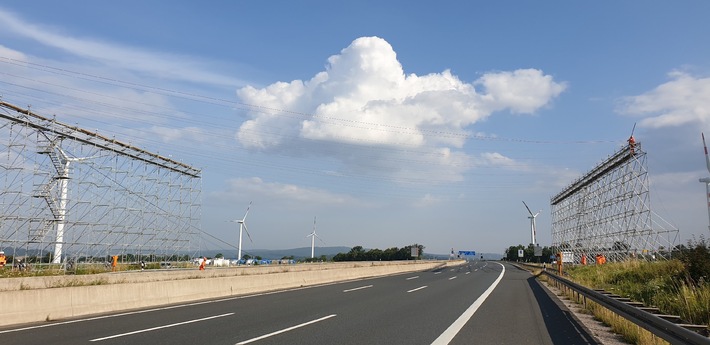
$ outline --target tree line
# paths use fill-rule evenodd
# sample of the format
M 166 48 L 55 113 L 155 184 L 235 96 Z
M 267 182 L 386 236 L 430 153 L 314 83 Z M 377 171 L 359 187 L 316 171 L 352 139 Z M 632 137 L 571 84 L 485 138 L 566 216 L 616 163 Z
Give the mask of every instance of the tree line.
M 423 245 L 412 245 L 401 248 L 394 247 L 383 250 L 379 249 L 370 249 L 366 251 L 362 246 L 355 246 L 347 253 L 338 253 L 333 257 L 333 261 L 337 262 L 348 261 L 389 261 L 402 260 L 421 259 L 423 255 L 424 247 Z M 412 248 L 416 246 L 417 252 L 417 256 L 412 257 Z

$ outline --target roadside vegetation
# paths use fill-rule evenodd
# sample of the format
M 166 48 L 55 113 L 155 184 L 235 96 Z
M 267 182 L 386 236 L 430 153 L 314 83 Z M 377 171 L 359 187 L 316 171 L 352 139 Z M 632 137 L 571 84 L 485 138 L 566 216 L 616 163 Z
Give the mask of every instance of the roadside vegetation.
M 589 288 L 602 289 L 660 309 L 663 314 L 677 315 L 687 323 L 710 326 L 710 249 L 707 242 L 702 238 L 698 241 L 689 241 L 687 245 L 681 245 L 674 248 L 671 260 L 649 262 L 638 260 L 634 260 L 596 265 L 567 267 L 565 271 L 572 280 Z M 594 314 L 614 328 L 624 329 L 618 322 L 609 321 L 606 317 Z M 624 335 L 632 343 L 648 343 L 636 337 Z
M 389 261 L 402 260 L 421 259 L 425 248 L 423 245 L 414 245 L 412 246 L 406 246 L 402 248 L 393 247 L 384 250 L 376 249 L 365 250 L 362 246 L 355 246 L 347 253 L 341 253 L 337 254 L 333 257 L 333 261 L 337 262 L 348 261 Z M 417 255 L 413 257 L 412 254 L 412 248 L 414 248 Z
M 664 313 L 678 315 L 685 321 L 696 324 L 706 324 L 710 326 L 710 249 L 705 241 L 701 240 L 696 242 L 689 242 L 688 246 L 678 246 L 673 252 L 673 260 L 650 262 L 632 260 L 604 265 L 578 266 L 566 270 L 572 279 L 583 285 L 594 288 L 606 290 L 658 308 Z

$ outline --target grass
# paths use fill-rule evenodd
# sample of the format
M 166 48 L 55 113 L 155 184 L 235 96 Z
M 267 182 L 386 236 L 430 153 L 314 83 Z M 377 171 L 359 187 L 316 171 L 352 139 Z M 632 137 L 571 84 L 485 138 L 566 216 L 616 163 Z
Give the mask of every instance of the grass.
M 701 282 L 697 284 L 689 282 L 685 266 L 677 260 L 650 262 L 630 260 L 625 262 L 611 263 L 603 265 L 580 266 L 572 267 L 566 270 L 571 280 L 593 289 L 602 289 L 660 309 L 662 313 L 680 316 L 684 321 L 689 323 L 710 326 L 710 284 L 706 282 Z M 634 325 L 624 325 L 613 317 L 604 316 L 605 313 L 597 310 L 594 314 L 600 319 L 614 328 L 618 328 L 620 333 L 630 342 L 638 344 L 657 344 L 658 339 L 647 339 L 639 333 L 638 326 Z
M 625 341 L 632 344 L 645 345 L 662 345 L 669 344 L 668 342 L 655 336 L 650 332 L 603 307 L 593 302 L 588 302 L 587 307 L 594 315 L 596 319 L 611 327 L 612 331 L 622 336 Z

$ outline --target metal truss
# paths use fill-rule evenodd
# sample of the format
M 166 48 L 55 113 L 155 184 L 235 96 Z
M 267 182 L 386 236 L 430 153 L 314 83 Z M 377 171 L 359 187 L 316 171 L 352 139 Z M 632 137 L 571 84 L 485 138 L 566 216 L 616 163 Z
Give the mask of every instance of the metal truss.
M 678 230 L 651 211 L 646 156 L 639 143 L 631 143 L 618 151 L 551 199 L 553 247 L 559 251 L 571 253 L 574 263 L 581 263 L 584 257 L 587 262 L 593 263 L 597 255 L 602 255 L 609 261 L 620 261 L 632 257 L 636 257 L 650 260 L 668 257 L 678 237 Z
M 201 205 L 201 171 L 187 165 L 110 138 L 76 127 L 67 125 L 0 101 L 0 249 L 13 256 L 43 257 L 45 263 L 63 264 L 69 261 L 104 261 L 108 256 L 119 255 L 131 256 L 132 260 L 150 259 L 167 260 L 187 259 L 196 255 L 199 249 Z

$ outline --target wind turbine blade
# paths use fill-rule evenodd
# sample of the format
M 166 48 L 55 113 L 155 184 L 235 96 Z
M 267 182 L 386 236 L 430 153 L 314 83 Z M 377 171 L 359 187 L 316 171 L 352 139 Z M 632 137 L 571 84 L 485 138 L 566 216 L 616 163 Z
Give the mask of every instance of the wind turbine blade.
M 251 238 L 247 228 L 246 224 L 242 222 L 241 224 L 244 228 L 244 230 L 248 237 L 251 243 L 253 243 L 253 240 Z
M 243 218 L 242 217 L 242 221 L 243 223 L 246 218 L 250 209 L 252 203 L 251 200 L 247 209 Z
M 708 171 L 710 172 L 710 158 L 708 155 L 708 151 L 705 140 L 704 135 L 705 134 L 701 132 L 701 134 L 703 142 L 704 150 L 706 159 L 706 163 Z
M 533 214 L 527 204 L 523 201 L 523 203 L 525 206 L 530 215 L 533 216 Z

